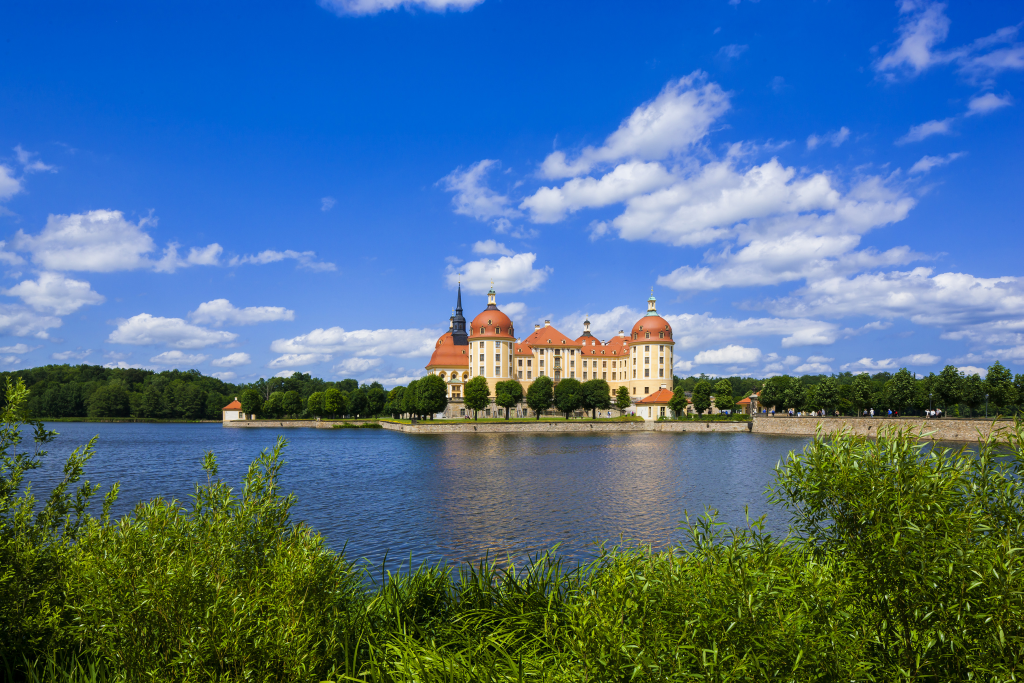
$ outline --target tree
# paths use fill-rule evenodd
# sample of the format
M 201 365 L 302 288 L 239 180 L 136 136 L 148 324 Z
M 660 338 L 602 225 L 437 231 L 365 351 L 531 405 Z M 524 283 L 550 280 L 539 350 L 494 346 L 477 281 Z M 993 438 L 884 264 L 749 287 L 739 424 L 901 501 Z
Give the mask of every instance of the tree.
M 323 408 L 325 413 L 334 416 L 346 413 L 345 397 L 341 391 L 335 387 L 331 387 L 324 392 L 323 399 Z
M 983 382 L 978 374 L 974 374 L 964 377 L 962 393 L 962 401 L 970 410 L 972 418 L 974 412 L 985 402 L 985 390 Z
M 313 392 L 307 399 L 306 406 L 306 410 L 315 417 L 320 417 L 324 414 L 323 399 L 323 392 Z
M 368 414 L 368 403 L 366 393 L 366 387 L 364 386 L 350 392 L 348 396 L 348 410 L 354 417 L 365 416 Z
M 582 384 L 574 378 L 566 378 L 557 383 L 554 388 L 554 403 L 556 408 L 568 419 L 571 413 L 582 406 L 583 401 L 582 392 Z
M 242 406 L 242 410 L 245 414 L 257 416 L 262 413 L 264 400 L 262 395 L 257 389 L 249 388 L 242 392 L 240 402 Z
M 934 385 L 934 391 L 939 404 L 948 411 L 949 406 L 958 404 L 962 401 L 964 380 L 963 374 L 953 365 L 947 365 L 943 369 L 937 376 Z
M 511 409 L 517 405 L 523 398 L 523 389 L 518 380 L 514 379 L 498 382 L 495 387 L 496 395 L 495 403 L 504 408 L 506 419 L 509 419 Z
M 280 418 L 283 414 L 284 409 L 283 404 L 284 392 L 276 391 L 270 394 L 263 405 L 263 411 L 266 417 L 275 418 Z
M 419 416 L 418 393 L 418 379 L 410 382 L 403 394 L 402 398 L 403 406 L 403 412 L 407 413 L 412 417 Z
M 1016 374 L 1014 381 L 1014 387 L 1017 391 L 1018 403 L 1017 401 L 1018 409 L 1024 406 L 1024 374 Z
M 611 392 L 607 381 L 600 379 L 592 379 L 582 384 L 582 407 L 592 412 L 592 418 L 596 419 L 596 411 L 609 409 L 611 405 Z
M 527 391 L 526 398 L 527 405 L 534 411 L 538 420 L 542 412 L 550 408 L 553 403 L 553 381 L 546 375 L 542 375 L 532 383 Z
M 711 402 L 712 384 L 706 379 L 702 379 L 697 382 L 692 391 L 692 401 L 694 408 L 700 416 L 703 412 L 711 409 Z
M 88 417 L 128 417 L 130 412 L 130 401 L 127 391 L 119 384 L 100 386 L 93 393 L 89 400 Z
M 735 403 L 732 391 L 732 385 L 728 379 L 721 379 L 714 387 L 715 406 L 719 411 L 732 410 Z
M 304 409 L 303 400 L 299 393 L 293 389 L 284 393 L 282 401 L 282 409 L 284 414 L 298 417 Z
M 623 414 L 626 409 L 630 407 L 632 403 L 627 387 L 623 386 L 620 386 L 616 393 L 615 407 L 620 410 L 620 415 Z
M 793 377 L 788 379 L 786 391 L 783 396 L 783 407 L 786 409 L 798 409 L 803 405 L 805 398 L 805 390 L 803 385 L 798 378 Z
M 1017 393 L 1013 383 L 1013 373 L 998 361 L 988 368 L 985 383 L 990 403 L 1004 409 L 1004 412 L 1010 412 L 1017 401 Z
M 901 368 L 886 384 L 886 393 L 889 404 L 898 411 L 902 412 L 909 403 L 914 399 L 915 383 L 914 377 L 907 368 Z
M 447 386 L 444 380 L 437 375 L 429 374 L 420 379 L 418 385 L 418 404 L 421 414 L 433 416 L 437 413 L 443 412 L 448 405 Z
M 672 399 L 669 402 L 669 406 L 676 417 L 684 415 L 689 402 L 685 394 L 685 389 L 680 383 L 674 391 Z
M 367 406 L 366 410 L 368 415 L 375 416 L 379 415 L 382 411 L 385 403 L 387 399 L 387 395 L 381 384 L 374 382 L 366 388 L 366 394 Z
M 145 390 L 140 404 L 142 417 L 149 417 L 154 418 L 163 417 L 167 411 L 163 398 L 163 393 L 156 385 L 150 385 Z
M 774 408 L 778 409 L 783 407 L 785 393 L 788 386 L 789 378 L 783 375 L 778 375 L 768 378 L 765 382 L 760 392 L 759 401 L 760 405 L 766 408 Z
M 817 400 L 820 406 L 825 409 L 827 414 L 832 414 L 839 403 L 840 397 L 839 385 L 835 378 L 831 376 L 825 376 L 817 386 Z
M 389 412 L 393 418 L 398 418 L 405 412 L 404 405 L 404 395 L 406 388 L 402 386 L 396 386 L 389 392 L 388 397 L 387 407 L 385 412 Z
M 481 375 L 477 375 L 468 381 L 465 386 L 465 395 L 464 400 L 466 407 L 474 411 L 474 420 L 478 419 L 478 412 L 486 408 L 489 403 L 490 391 L 487 379 Z
M 871 383 L 869 377 L 865 372 L 856 376 L 853 381 L 852 386 L 851 401 L 856 410 L 857 414 L 860 415 L 863 409 L 871 404 Z

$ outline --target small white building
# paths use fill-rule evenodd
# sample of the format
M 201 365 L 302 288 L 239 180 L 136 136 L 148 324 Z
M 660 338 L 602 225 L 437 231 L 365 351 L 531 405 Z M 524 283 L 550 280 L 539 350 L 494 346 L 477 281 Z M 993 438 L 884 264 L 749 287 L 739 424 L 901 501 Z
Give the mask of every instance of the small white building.
M 246 419 L 246 415 L 242 410 L 242 406 L 237 397 L 234 400 L 222 409 L 222 421 L 227 422 L 235 420 L 242 420 Z
M 671 417 L 672 413 L 669 403 L 673 397 L 673 392 L 667 388 L 667 384 L 662 384 L 660 388 L 655 392 L 647 396 L 636 403 L 636 414 L 641 417 L 646 421 L 655 421 L 662 417 Z

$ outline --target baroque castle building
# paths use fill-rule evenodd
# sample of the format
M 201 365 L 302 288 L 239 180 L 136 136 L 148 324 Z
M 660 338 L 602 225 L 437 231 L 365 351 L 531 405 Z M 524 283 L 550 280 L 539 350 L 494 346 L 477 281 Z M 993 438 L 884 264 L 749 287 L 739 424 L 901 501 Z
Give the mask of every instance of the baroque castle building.
M 583 382 L 592 379 L 602 379 L 608 382 L 613 398 L 620 387 L 626 386 L 633 403 L 640 403 L 666 388 L 671 389 L 674 341 L 671 325 L 657 313 L 655 296 L 648 298 L 646 314 L 637 321 L 628 335 L 622 330 L 609 340 L 600 340 L 591 333 L 589 320 L 584 320 L 582 333 L 574 339 L 557 329 L 547 320 L 523 337 L 517 337 L 512 320 L 498 309 L 494 287 L 488 292 L 488 306 L 468 323 L 463 314 L 460 284 L 454 316 L 450 318 L 450 329 L 438 339 L 426 370 L 446 380 L 450 405 L 445 416 L 456 417 L 466 414 L 461 405 L 464 384 L 473 377 L 486 376 L 493 397 L 497 382 L 516 378 L 526 389 L 540 376 L 548 376 L 556 383 L 565 378 L 573 378 Z

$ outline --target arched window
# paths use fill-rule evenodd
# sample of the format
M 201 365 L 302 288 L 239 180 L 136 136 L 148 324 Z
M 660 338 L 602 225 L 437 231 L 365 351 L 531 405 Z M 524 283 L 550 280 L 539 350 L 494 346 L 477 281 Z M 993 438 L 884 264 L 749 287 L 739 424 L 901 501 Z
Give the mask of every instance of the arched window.
M 648 333 L 645 333 L 645 338 L 650 338 L 650 332 L 646 332 Z
M 480 334 L 484 334 L 485 333 L 485 329 L 486 328 L 482 327 L 480 329 Z

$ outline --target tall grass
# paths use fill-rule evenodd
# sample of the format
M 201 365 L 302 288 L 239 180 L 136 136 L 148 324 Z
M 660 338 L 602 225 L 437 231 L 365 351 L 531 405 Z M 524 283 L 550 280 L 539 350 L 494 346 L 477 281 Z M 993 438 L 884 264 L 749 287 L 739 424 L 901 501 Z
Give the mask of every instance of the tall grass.
M 85 506 L 95 487 L 77 484 L 92 444 L 71 458 L 65 485 L 34 516 L 21 477 L 42 456 L 19 453 L 22 419 L 14 408 L 2 415 L 3 476 L 0 491 L 0 622 L 7 678 L 32 681 L 567 681 L 1007 681 L 1019 679 L 1024 668 L 1024 600 L 1020 553 L 1024 532 L 1021 495 L 1024 424 L 980 444 L 978 453 L 928 447 L 913 433 L 892 431 L 873 441 L 848 434 L 822 436 L 782 461 L 767 495 L 792 516 L 792 536 L 773 539 L 757 519 L 738 529 L 720 525 L 712 511 L 682 524 L 678 547 L 665 553 L 642 547 L 608 549 L 586 567 L 566 567 L 554 552 L 522 564 L 428 565 L 376 577 L 327 548 L 318 533 L 290 520 L 294 498 L 279 490 L 284 442 L 258 456 L 237 490 L 221 480 L 213 453 L 204 458 L 206 477 L 186 503 L 158 499 L 142 504 L 125 518 L 89 517 Z M 19 387 L 12 385 L 8 405 L 18 405 Z

